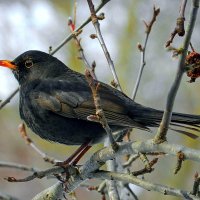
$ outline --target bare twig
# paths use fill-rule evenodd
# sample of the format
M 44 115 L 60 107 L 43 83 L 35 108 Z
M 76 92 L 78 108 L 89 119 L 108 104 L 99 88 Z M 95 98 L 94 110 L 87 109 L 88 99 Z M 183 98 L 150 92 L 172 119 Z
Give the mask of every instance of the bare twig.
M 33 174 L 24 178 L 22 178 L 18 179 L 14 177 L 11 177 L 3 178 L 9 182 L 27 182 L 32 180 L 36 178 L 42 179 L 40 178 L 48 177 L 48 176 L 60 173 L 65 173 L 66 171 L 67 170 L 61 167 L 54 167 L 46 170 L 41 171 L 37 171 L 33 173 Z M 71 168 L 70 169 L 71 171 Z
M 37 172 L 38 170 L 39 169 L 35 169 L 35 168 L 20 164 L 16 163 L 6 162 L 0 161 L 0 168 L 11 168 L 20 170 L 25 171 Z
M 149 161 L 145 153 L 143 153 L 139 152 L 138 154 L 141 161 L 144 163 L 145 167 L 145 168 L 150 169 L 151 168 L 150 165 Z
M 165 141 L 166 141 L 166 135 L 168 130 L 169 124 L 171 120 L 172 111 L 176 95 L 179 88 L 180 83 L 182 78 L 182 76 L 185 71 L 185 60 L 187 52 L 190 42 L 191 37 L 196 20 L 198 10 L 199 6 L 199 0 L 193 0 L 192 2 L 193 6 L 191 12 L 188 29 L 184 41 L 183 47 L 183 51 L 180 58 L 178 66 L 178 70 L 173 84 L 170 90 L 167 98 L 167 102 L 166 107 L 164 112 L 163 117 L 156 135 L 155 136 L 154 141 L 155 143 L 159 143 Z
M 190 43 L 190 47 L 193 52 L 195 52 L 195 50 L 191 42 Z
M 143 48 L 141 44 L 138 44 L 138 49 L 140 50 L 141 54 L 141 58 L 139 74 L 138 74 L 135 86 L 133 91 L 131 99 L 132 98 L 134 101 L 138 90 L 142 75 L 143 71 L 144 68 L 146 64 L 145 57 L 146 49 L 148 40 L 152 27 L 156 20 L 156 18 L 158 15 L 160 11 L 160 9 L 159 8 L 155 8 L 155 5 L 153 8 L 153 15 L 151 21 L 148 23 L 144 21 L 144 22 L 146 29 L 145 31 L 146 35 L 144 44 Z
M 48 156 L 43 152 L 39 149 L 38 148 L 31 139 L 31 138 L 28 137 L 26 130 L 25 124 L 23 123 L 19 125 L 18 129 L 22 137 L 26 142 L 26 143 L 34 149 L 44 160 L 44 161 L 48 162 L 52 164 L 54 164 L 58 162 L 58 160 L 55 160 L 55 159 Z
M 158 159 L 159 158 L 154 158 L 150 163 L 149 161 L 149 165 L 144 167 L 143 169 L 136 171 L 132 172 L 132 175 L 137 176 L 142 175 L 148 173 L 150 173 L 155 169 L 151 167 L 153 166 L 153 165 L 157 163 Z
M 80 55 L 80 59 L 83 60 L 84 63 L 86 67 L 87 68 L 91 71 L 93 78 L 97 80 L 97 79 L 92 66 L 91 67 L 86 57 L 80 41 L 82 40 L 80 39 L 78 39 L 77 35 L 73 35 L 75 36 L 73 37 L 75 41 L 77 47 Z M 73 33 L 75 26 L 75 23 L 74 25 L 71 18 L 69 18 L 68 21 L 68 25 Z
M 108 63 L 110 69 L 114 78 L 115 84 L 119 89 L 119 90 L 123 91 L 122 90 L 118 77 L 116 73 L 114 64 L 112 60 L 109 52 L 104 41 L 103 37 L 101 33 L 100 26 L 100 22 L 99 24 L 98 18 L 95 12 L 94 6 L 92 0 L 87 0 L 91 14 L 91 19 L 96 31 L 96 35 L 102 48 Z M 110 199 L 117 200 L 119 199 L 119 195 L 117 190 L 116 183 L 113 181 L 109 181 L 108 183 L 107 181 L 108 191 L 108 192 Z M 111 145 L 116 149 L 117 145 L 118 144 L 114 141 L 111 130 L 106 122 L 107 125 L 107 128 L 106 133 L 107 131 L 110 141 Z M 110 169 L 111 168 L 115 169 L 116 168 L 116 164 L 115 161 L 109 161 L 108 165 Z M 104 115 L 105 121 L 107 120 L 106 119 Z
M 200 182 L 200 178 L 198 173 L 196 172 L 194 177 L 195 181 L 194 179 L 193 189 L 191 193 L 192 194 L 196 196 L 200 197 L 199 188 Z
M 18 88 L 14 90 L 5 100 L 0 102 L 0 109 L 2 109 L 5 105 L 9 103 L 12 98 L 18 93 L 19 89 L 20 88 Z
M 73 38 L 74 34 L 72 33 L 62 41 L 52 52 L 52 55 L 55 53 L 61 48 L 68 42 Z M 97 8 L 96 7 L 95 13 L 96 13 L 110 1 L 111 0 L 101 0 L 101 2 Z M 85 22 L 80 25 L 82 26 L 80 26 L 73 31 L 76 32 L 77 32 L 87 25 L 91 20 L 91 17 L 89 17 Z
M 174 30 L 171 34 L 170 38 L 166 43 L 165 47 L 169 47 L 171 43 L 172 43 L 174 38 L 176 35 L 177 33 L 179 36 L 183 36 L 185 35 L 185 31 L 184 24 L 185 19 L 184 15 L 187 2 L 187 0 L 182 0 L 180 10 L 179 12 L 179 16 L 176 21 L 176 26 Z
M 129 184 L 124 184 L 125 188 L 128 190 L 129 194 L 131 194 L 135 200 L 139 200 L 137 196 L 130 187 Z
M 101 33 L 100 26 L 98 19 L 98 16 L 96 14 L 93 3 L 92 4 L 92 0 L 87 0 L 90 10 L 91 14 L 91 19 L 93 24 L 95 28 L 97 37 L 102 48 L 108 63 L 109 67 L 111 71 L 115 81 L 117 84 L 119 89 L 122 91 L 122 89 L 120 85 L 118 77 L 116 73 L 114 64 L 107 49 L 107 48 L 102 35 Z
M 182 164 L 184 160 L 184 155 L 181 151 L 177 153 L 177 162 L 176 167 L 174 171 L 174 174 L 176 174 L 180 171 Z
M 98 88 L 101 87 L 99 83 L 94 80 L 89 70 L 86 70 L 85 75 L 89 85 L 92 91 L 94 102 L 94 104 L 96 108 L 96 115 L 88 116 L 88 119 L 91 120 L 99 121 L 102 125 L 108 135 L 110 142 L 114 150 L 116 150 L 118 146 L 113 137 L 112 132 L 112 131 L 109 126 L 105 117 L 103 110 L 101 106 L 101 102 L 100 97 L 98 93 Z

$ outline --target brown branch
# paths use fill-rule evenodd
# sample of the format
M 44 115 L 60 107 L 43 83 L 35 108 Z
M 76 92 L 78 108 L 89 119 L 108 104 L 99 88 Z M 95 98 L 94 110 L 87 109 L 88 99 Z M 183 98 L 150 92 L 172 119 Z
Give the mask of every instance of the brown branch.
M 177 162 L 176 167 L 174 171 L 174 174 L 177 174 L 180 170 L 182 166 L 182 164 L 184 160 L 184 153 L 180 151 L 180 152 L 177 153 Z
M 73 38 L 78 49 L 80 55 L 80 59 L 83 60 L 84 63 L 87 69 L 89 69 L 91 71 L 93 78 L 97 80 L 97 78 L 95 74 L 93 69 L 95 69 L 91 66 L 90 65 L 85 55 L 84 50 L 81 44 L 81 39 L 78 39 L 78 35 L 82 32 L 77 33 L 79 34 L 74 34 L 74 37 Z M 68 21 L 68 25 L 70 28 L 71 32 L 73 32 L 75 28 L 75 24 L 73 23 L 71 18 L 69 18 Z
M 158 160 L 158 158 L 154 158 L 151 162 L 150 161 L 148 166 L 144 166 L 146 167 L 142 169 L 137 171 L 132 172 L 132 175 L 137 176 L 142 175 L 148 173 L 150 173 L 155 169 L 151 167 L 156 164 Z
M 176 26 L 173 32 L 171 33 L 170 38 L 167 42 L 166 41 L 165 47 L 169 47 L 171 43 L 172 43 L 174 38 L 176 35 L 177 34 L 182 37 L 183 36 L 185 35 L 185 31 L 184 24 L 185 19 L 184 15 L 187 2 L 187 0 L 182 0 L 180 9 L 179 14 L 179 16 L 176 21 Z
M 96 108 L 96 115 L 88 116 L 88 119 L 94 121 L 100 122 L 102 126 L 105 130 L 109 138 L 111 144 L 114 150 L 117 150 L 118 145 L 117 144 L 114 139 L 112 134 L 112 130 L 110 128 L 108 124 L 102 108 L 101 106 L 101 102 L 100 97 L 98 93 L 99 86 L 100 87 L 101 87 L 100 83 L 94 80 L 89 70 L 86 70 L 85 73 L 86 79 L 92 91 L 94 102 L 94 104 Z
M 18 179 L 14 177 L 11 177 L 3 178 L 9 182 L 27 182 L 33 180 L 37 178 L 41 179 L 45 177 L 49 177 L 48 176 L 52 175 L 56 176 L 54 175 L 60 173 L 65 173 L 70 167 L 70 171 L 72 167 L 70 166 L 69 168 L 69 165 L 67 169 L 63 169 L 62 167 L 55 167 L 45 170 L 41 171 L 37 171 L 35 172 L 31 175 L 24 178 L 20 178 Z
M 194 177 L 195 181 L 194 179 L 193 189 L 191 193 L 192 194 L 196 196 L 200 197 L 199 184 L 200 186 L 200 178 L 198 173 L 196 172 Z

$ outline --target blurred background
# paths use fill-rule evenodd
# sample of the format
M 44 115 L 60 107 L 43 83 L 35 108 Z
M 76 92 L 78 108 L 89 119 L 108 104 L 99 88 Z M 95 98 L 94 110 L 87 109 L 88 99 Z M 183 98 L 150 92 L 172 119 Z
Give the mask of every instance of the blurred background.
M 144 0 L 128 0 L 124 1 L 116 0 L 108 3 L 100 12 L 104 12 L 106 19 L 100 22 L 103 36 L 115 65 L 124 92 L 129 96 L 131 96 L 139 69 L 140 61 L 140 53 L 137 48 L 137 42 L 144 43 L 145 33 L 145 28 L 142 20 L 149 21 L 152 15 L 153 4 L 160 8 L 161 12 L 152 30 L 147 47 L 146 56 L 146 65 L 137 96 L 136 101 L 144 105 L 160 109 L 164 109 L 166 101 L 166 97 L 173 80 L 177 69 L 178 59 L 172 59 L 172 53 L 167 51 L 164 46 L 174 28 L 178 14 L 180 1 Z M 61 0 L 37 0 L 33 1 L 25 0 L 0 0 L 0 6 L 1 10 L 0 15 L 1 20 L 0 25 L 0 59 L 13 59 L 23 52 L 32 49 L 40 50 L 48 52 L 49 46 L 56 47 L 70 32 L 67 22 L 69 16 L 73 16 L 74 0 L 65 1 Z M 26 144 L 20 136 L 17 127 L 21 122 L 18 110 L 18 94 L 9 104 L 0 111 L 0 161 L 15 162 L 43 169 L 51 167 L 51 165 L 44 162 L 42 158 Z M 199 170 L 199 164 L 189 161 L 185 161 L 181 170 L 177 175 L 172 174 L 176 164 L 176 158 L 169 156 L 165 156 L 160 158 L 154 172 L 148 175 L 145 175 L 145 179 L 158 183 L 187 190 L 191 190 L 195 172 Z M 10 176 L 18 178 L 26 176 L 30 173 L 21 172 L 13 169 L 0 168 L 0 192 L 9 194 L 23 200 L 31 199 L 38 193 L 56 182 L 56 180 L 38 179 L 25 183 L 8 183 L 3 178 Z M 113 79 L 107 64 L 106 59 L 97 40 L 91 40 L 89 35 L 96 32 L 91 23 L 84 28 L 80 37 L 86 55 L 91 64 L 95 60 L 97 65 L 96 72 L 98 79 L 109 84 Z M 200 80 L 197 79 L 195 83 L 187 83 L 190 78 L 184 75 L 180 88 L 177 95 L 174 107 L 174 111 L 187 113 L 200 114 Z M 58 159 L 65 159 L 78 147 L 70 147 L 58 144 L 47 142 L 41 139 L 29 130 L 27 131 L 29 135 L 40 149 L 48 154 Z M 73 40 L 72 40 L 54 55 L 65 63 L 69 67 L 77 71 L 84 73 L 84 65 L 82 61 L 77 59 L 78 55 L 77 48 Z M 3 100 L 17 87 L 17 83 L 11 71 L 5 68 L 0 68 L 0 99 Z M 171 132 L 168 135 L 168 141 L 175 143 L 186 145 L 193 148 L 199 148 L 199 140 L 195 141 L 182 135 Z M 77 4 L 76 23 L 77 27 L 89 16 L 89 10 L 86 1 L 77 0 Z M 147 191 L 131 186 L 138 196 L 139 199 L 179 199 L 171 196 L 164 196 L 158 193 Z M 101 199 L 101 196 L 95 192 L 90 192 L 83 188 L 77 190 L 77 198 L 82 200 L 87 199 Z M 198 16 L 192 39 L 192 43 L 196 51 L 200 51 L 199 39 L 200 21 Z M 153 137 L 152 133 L 135 130 L 130 137 L 134 140 L 145 140 Z M 101 144 L 93 147 L 80 163 L 82 163 L 94 152 L 103 146 Z M 173 46 L 177 47 L 181 47 L 182 43 L 182 38 L 175 37 Z M 143 167 L 141 161 L 133 164 L 132 170 L 137 170 Z M 188 2 L 186 13 L 186 24 L 189 18 L 190 2 Z M 94 1 L 96 6 L 101 1 Z M 96 185 L 100 182 L 93 182 L 91 183 Z

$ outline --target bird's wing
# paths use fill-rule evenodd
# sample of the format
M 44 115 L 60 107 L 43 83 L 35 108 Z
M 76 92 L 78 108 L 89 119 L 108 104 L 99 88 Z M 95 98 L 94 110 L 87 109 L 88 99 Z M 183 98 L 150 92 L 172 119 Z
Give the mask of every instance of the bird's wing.
M 59 115 L 70 118 L 76 118 L 84 120 L 88 120 L 88 116 L 94 115 L 96 111 L 91 91 L 87 83 L 85 84 L 75 83 L 64 81 L 57 81 L 46 84 L 44 80 L 42 84 L 37 90 L 32 93 L 32 99 L 34 99 L 34 103 L 38 105 L 43 109 L 51 111 Z M 128 108 L 126 105 L 126 101 L 123 101 L 126 97 L 121 93 L 106 85 L 102 83 L 100 84 L 99 91 L 101 101 L 101 105 L 107 120 L 110 125 L 114 125 L 132 127 L 136 127 L 146 129 L 145 127 L 132 119 L 128 115 Z M 45 92 L 41 92 L 41 88 L 45 88 Z

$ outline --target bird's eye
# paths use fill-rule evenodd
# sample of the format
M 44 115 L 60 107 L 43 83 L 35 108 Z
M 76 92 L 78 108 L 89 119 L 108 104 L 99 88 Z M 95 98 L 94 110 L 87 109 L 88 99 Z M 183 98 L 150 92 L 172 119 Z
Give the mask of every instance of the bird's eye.
M 25 64 L 26 68 L 31 68 L 33 65 L 33 61 L 30 59 L 29 59 L 25 61 Z

